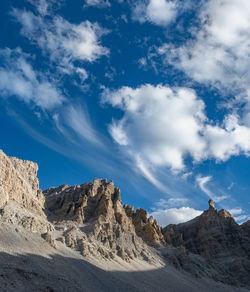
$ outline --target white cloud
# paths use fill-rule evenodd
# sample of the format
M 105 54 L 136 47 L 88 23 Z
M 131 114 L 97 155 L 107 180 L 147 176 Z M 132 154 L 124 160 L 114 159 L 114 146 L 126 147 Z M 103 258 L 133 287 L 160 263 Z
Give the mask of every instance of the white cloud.
M 200 215 L 201 215 L 202 211 L 198 210 L 188 207 L 183 207 L 179 208 L 161 209 L 160 209 L 151 213 L 150 215 L 151 215 L 155 218 L 156 218 L 160 226 L 164 227 L 168 225 L 169 224 L 176 224 L 186 222 Z
M 235 155 L 244 154 L 249 156 L 250 150 L 250 92 L 249 88 L 250 80 L 250 2 L 247 0 L 210 0 L 205 3 L 200 16 L 201 23 L 200 28 L 193 28 L 193 33 L 194 37 L 181 47 L 176 47 L 166 44 L 159 48 L 158 53 L 165 56 L 165 60 L 184 72 L 193 79 L 201 83 L 215 87 L 221 91 L 222 95 L 235 96 L 226 101 L 226 108 L 231 108 L 233 114 L 226 116 L 223 125 L 208 125 L 204 133 L 208 144 L 208 155 L 215 158 L 219 161 L 224 161 Z
M 133 19 L 138 21 L 142 23 L 147 21 L 159 26 L 164 26 L 162 27 L 169 25 L 170 22 L 174 21 L 177 15 L 177 5 L 175 1 L 165 0 L 150 0 L 148 1 L 138 1 L 133 4 L 132 9 L 133 15 Z
M 155 205 L 157 208 L 158 209 L 166 209 L 174 207 L 179 207 L 184 205 L 189 201 L 187 200 L 189 199 L 185 198 L 172 197 L 168 199 L 160 199 L 157 203 L 156 201 Z
M 109 127 L 109 131 L 115 142 L 119 144 L 122 150 L 127 152 L 132 158 L 137 167 L 140 168 L 144 176 L 150 181 L 157 185 L 155 178 L 154 172 L 157 167 L 162 167 L 166 166 L 175 171 L 185 170 L 185 158 L 189 156 L 193 159 L 194 163 L 199 163 L 204 160 L 210 158 L 214 159 L 218 162 L 228 160 L 231 156 L 241 154 L 250 155 L 250 128 L 240 124 L 237 115 L 232 114 L 226 116 L 221 124 L 209 120 L 205 114 L 205 106 L 202 100 L 198 98 L 195 92 L 188 88 L 171 88 L 167 86 L 146 84 L 136 88 L 124 87 L 113 91 L 105 89 L 102 95 L 102 102 L 111 104 L 114 107 L 121 109 L 124 113 L 123 117 L 119 120 L 113 120 Z M 213 198 L 217 200 L 223 199 L 221 197 Z
M 92 6 L 100 8 L 108 7 L 110 6 L 110 2 L 107 0 L 85 0 L 85 5 L 83 6 Z
M 113 121 L 109 129 L 112 136 L 117 143 L 133 152 L 134 157 L 140 156 L 140 159 L 149 165 L 160 166 L 168 166 L 176 170 L 180 170 L 184 168 L 183 158 L 188 154 L 198 161 L 201 159 L 205 145 L 200 135 L 205 117 L 203 112 L 204 108 L 204 103 L 198 98 L 193 90 L 185 88 L 178 88 L 172 89 L 167 86 L 158 85 L 154 86 L 147 84 L 134 89 L 127 87 L 123 87 L 116 91 L 105 90 L 102 97 L 102 101 L 110 104 L 114 107 L 120 108 L 124 111 L 124 115 L 122 119 L 118 121 Z
M 250 216 L 246 215 L 239 215 L 241 216 L 237 216 L 233 218 L 240 224 L 249 220 L 250 220 Z
M 193 27 L 194 39 L 188 41 L 186 45 L 178 48 L 172 48 L 168 45 L 161 47 L 159 53 L 165 53 L 168 60 L 180 69 L 186 72 L 189 76 L 198 81 L 208 83 L 213 85 L 230 91 L 236 88 L 248 88 L 250 72 L 250 4 L 249 0 L 211 0 L 206 2 L 200 15 L 201 25 L 199 29 Z
M 224 161 L 228 159 L 234 155 L 239 155 L 241 152 L 248 156 L 250 151 L 250 128 L 243 125 L 239 125 L 237 117 L 233 115 L 227 115 L 224 120 L 224 128 L 217 126 L 213 126 L 209 125 L 206 127 L 205 134 L 207 140 L 209 144 L 210 155 L 215 158 L 219 160 Z
M 59 89 L 51 82 L 43 76 L 38 72 L 33 69 L 31 65 L 26 59 L 27 56 L 19 49 L 15 50 L 6 49 L 0 51 L 0 56 L 2 61 L 2 65 L 0 68 L 0 91 L 2 96 L 6 97 L 15 96 L 20 99 L 27 103 L 32 103 L 44 109 L 51 109 L 62 104 L 66 100 Z
M 203 177 L 201 176 L 197 176 L 196 178 L 196 182 L 197 182 L 200 188 L 209 198 L 214 200 L 214 201 L 218 203 L 223 200 L 229 198 L 229 196 L 227 195 L 218 196 L 213 193 L 207 186 L 207 182 L 208 184 L 212 179 L 212 177 L 210 176 Z
M 233 216 L 238 215 L 240 215 L 245 212 L 239 207 L 236 208 L 228 210 Z
M 25 10 L 13 9 L 12 14 L 22 26 L 21 33 L 29 39 L 37 44 L 42 50 L 44 55 L 50 54 L 49 55 L 51 62 L 55 62 L 57 69 L 61 70 L 63 73 L 70 74 L 73 72 L 79 73 L 82 78 L 84 70 L 86 72 L 81 66 L 75 64 L 75 61 L 88 62 L 93 62 L 100 57 L 109 53 L 108 49 L 100 45 L 100 37 L 107 32 L 96 23 L 92 23 L 88 21 L 81 22 L 80 24 L 73 24 L 59 16 L 56 16 L 52 18 L 47 18 L 40 15 L 35 15 L 31 12 Z

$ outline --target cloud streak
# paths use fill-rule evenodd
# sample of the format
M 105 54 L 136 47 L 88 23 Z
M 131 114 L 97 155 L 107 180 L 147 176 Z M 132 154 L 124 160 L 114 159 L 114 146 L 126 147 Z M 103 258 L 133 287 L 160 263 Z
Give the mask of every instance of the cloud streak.
M 221 202 L 221 201 L 229 198 L 229 196 L 227 195 L 220 196 L 216 196 L 207 186 L 207 185 L 212 179 L 212 177 L 210 176 L 201 177 L 203 176 L 197 176 L 196 178 L 196 182 L 197 182 L 200 188 L 208 197 L 212 199 L 217 203 Z

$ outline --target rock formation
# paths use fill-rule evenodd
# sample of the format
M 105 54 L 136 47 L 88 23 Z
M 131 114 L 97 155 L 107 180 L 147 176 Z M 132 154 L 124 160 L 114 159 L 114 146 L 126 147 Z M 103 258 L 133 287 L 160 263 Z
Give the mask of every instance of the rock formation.
M 151 215 L 148 219 L 147 212 L 143 209 L 138 209 L 135 211 L 133 207 L 126 205 L 125 204 L 124 208 L 128 217 L 131 218 L 137 235 L 143 239 L 146 242 L 151 245 L 156 246 L 160 246 L 164 243 L 164 239 L 161 228 L 159 226 L 156 219 L 154 220 L 152 216 Z
M 53 229 L 52 225 L 48 222 L 43 210 L 44 208 L 44 197 L 41 190 L 39 188 L 39 183 L 37 177 L 38 166 L 35 162 L 26 161 L 12 157 L 7 157 L 0 149 L 0 214 L 1 220 L 20 225 L 35 232 L 46 232 Z
M 93 183 L 88 183 L 71 187 L 67 185 L 63 185 L 57 188 L 51 188 L 43 192 L 47 201 L 45 204 L 48 217 L 53 223 L 58 230 L 62 230 L 62 225 L 64 228 L 59 240 L 72 248 L 79 250 L 84 256 L 93 255 L 113 259 L 118 256 L 127 261 L 136 258 L 141 258 L 146 260 L 153 261 L 150 249 L 144 241 L 153 245 L 163 243 L 163 237 L 161 230 L 156 221 L 151 218 L 147 219 L 146 211 L 140 209 L 134 212 L 128 213 L 129 206 L 123 207 L 120 196 L 120 189 L 114 187 L 113 181 L 108 182 L 102 179 L 95 179 Z
M 152 217 L 148 217 L 147 212 L 141 208 L 136 210 L 132 207 L 127 205 L 122 206 L 120 189 L 115 187 L 113 182 L 105 179 L 96 179 L 92 182 L 74 186 L 64 185 L 50 188 L 42 192 L 39 188 L 37 176 L 38 167 L 36 163 L 7 156 L 0 150 L 0 222 L 6 225 L 4 230 L 12 229 L 15 234 L 28 233 L 36 234 L 46 247 L 50 248 L 55 252 L 69 250 L 86 259 L 94 258 L 99 260 L 118 262 L 142 261 L 148 264 L 171 265 L 180 270 L 184 270 L 198 277 L 206 277 L 229 284 L 250 286 L 250 220 L 239 226 L 229 212 L 225 210 L 216 211 L 213 200 L 209 200 L 209 208 L 199 216 L 185 223 L 177 224 L 171 224 L 162 229 Z M 28 245 L 32 246 L 32 242 L 25 237 Z
M 175 225 L 174 224 L 169 225 L 163 229 L 163 232 L 166 243 L 175 247 L 185 249 L 187 252 L 200 255 L 212 264 L 216 266 L 221 273 L 218 273 L 217 278 L 219 278 L 230 283 L 234 283 L 237 279 L 244 283 L 249 283 L 249 278 L 250 264 L 249 260 L 250 254 L 250 239 L 245 229 L 248 229 L 244 226 L 239 226 L 229 212 L 223 209 L 219 211 L 216 210 L 213 201 L 209 199 L 209 209 L 205 211 L 199 216 L 188 222 Z M 234 273 L 235 276 L 229 277 L 230 273 Z

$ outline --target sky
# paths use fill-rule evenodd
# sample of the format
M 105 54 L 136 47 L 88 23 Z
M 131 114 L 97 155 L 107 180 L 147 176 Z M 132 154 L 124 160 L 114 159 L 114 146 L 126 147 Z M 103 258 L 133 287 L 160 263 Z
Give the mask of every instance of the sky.
M 239 224 L 250 219 L 250 58 L 250 0 L 115 0 L 7 0 L 0 3 L 0 147 L 7 155 L 37 162 L 39 166 L 38 178 L 42 189 L 63 184 L 73 185 L 91 181 L 96 177 L 111 180 L 121 189 L 122 201 L 138 208 L 144 208 L 157 219 L 160 225 L 184 222 L 197 216 L 208 207 L 208 199 L 213 199 L 217 209 L 226 208 Z

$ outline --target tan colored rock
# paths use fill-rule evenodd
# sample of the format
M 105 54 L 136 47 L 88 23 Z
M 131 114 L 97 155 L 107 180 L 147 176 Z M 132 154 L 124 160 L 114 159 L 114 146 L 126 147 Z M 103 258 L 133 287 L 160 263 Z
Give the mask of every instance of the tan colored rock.
M 56 244 L 56 243 L 53 237 L 52 238 L 52 234 L 49 232 L 45 232 L 47 233 L 42 234 L 42 236 L 51 246 L 55 248 L 57 247 Z
M 209 204 L 209 209 L 212 210 L 210 209 L 215 210 L 215 205 L 213 200 L 211 198 L 208 202 Z
M 63 185 L 57 188 L 51 188 L 45 191 L 46 202 L 45 204 L 48 211 L 49 217 L 56 225 L 65 222 L 71 222 L 75 227 L 70 227 L 62 234 L 65 238 L 65 244 L 69 247 L 80 251 L 83 256 L 95 255 L 102 258 L 116 258 L 117 255 L 127 261 L 134 258 L 142 258 L 142 249 L 149 249 L 140 237 L 139 239 L 135 232 L 135 226 L 131 217 L 127 215 L 126 211 L 121 202 L 120 189 L 114 187 L 113 181 L 108 182 L 106 179 L 94 179 L 93 183 L 86 183 L 82 185 L 69 187 L 70 186 Z M 149 237 L 152 236 L 152 241 L 158 241 L 157 232 L 161 232 L 156 222 L 150 218 L 144 226 L 145 232 Z M 148 259 L 150 259 L 150 251 L 147 251 Z M 143 259 L 147 258 L 143 255 Z
M 9 157 L 0 150 L 0 206 L 1 212 L 0 217 L 2 221 L 9 222 L 21 226 L 34 232 L 44 232 L 53 229 L 52 225 L 48 222 L 43 210 L 44 206 L 44 197 L 39 187 L 39 183 L 37 177 L 38 165 L 34 162 L 23 160 L 13 157 Z
M 151 215 L 148 219 L 147 216 L 147 212 L 143 209 L 137 209 L 135 212 L 132 207 L 125 205 L 127 206 L 124 206 L 126 213 L 129 218 L 131 218 L 133 224 L 137 235 L 143 239 L 146 242 L 151 245 L 160 245 L 164 244 L 164 238 L 161 229 L 158 225 L 157 221 L 153 219 Z

